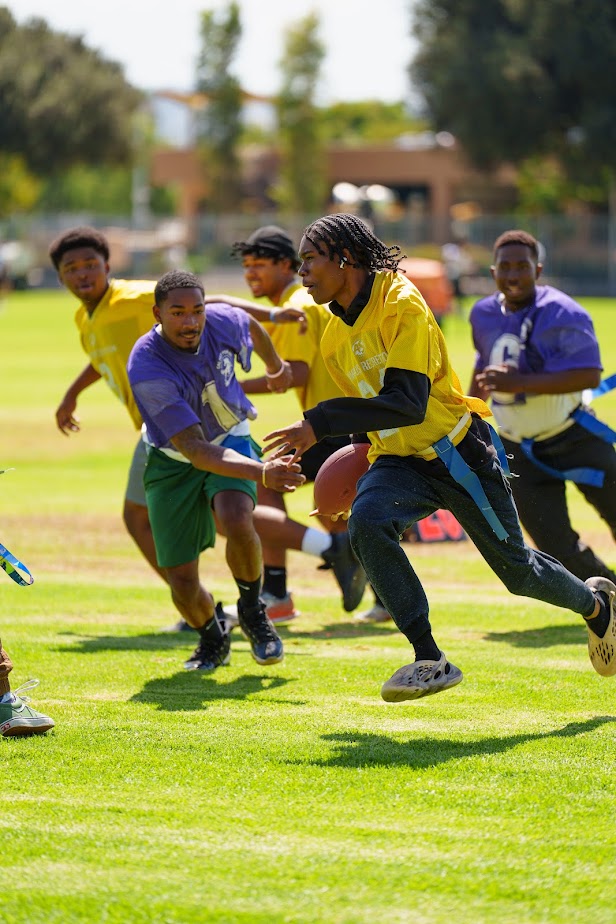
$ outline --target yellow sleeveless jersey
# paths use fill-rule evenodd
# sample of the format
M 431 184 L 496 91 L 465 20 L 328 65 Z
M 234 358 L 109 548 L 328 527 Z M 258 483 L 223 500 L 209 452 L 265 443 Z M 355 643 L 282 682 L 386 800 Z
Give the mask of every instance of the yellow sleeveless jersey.
M 321 339 L 332 315 L 328 308 L 316 304 L 301 283 L 295 283 L 284 291 L 278 307 L 283 308 L 291 307 L 303 310 L 307 319 L 307 330 L 303 334 L 299 332 L 299 327 L 296 323 L 272 324 L 265 325 L 280 357 L 289 362 L 296 361 L 305 362 L 309 368 L 306 384 L 295 389 L 302 410 L 310 409 L 320 402 L 332 398 L 342 396 L 342 392 L 331 376 L 326 367 L 320 348 Z
M 416 287 L 404 275 L 377 271 L 369 301 L 351 328 L 336 316 L 332 316 L 321 341 L 321 348 L 326 365 L 334 380 L 347 396 L 370 398 L 377 395 L 382 388 L 386 369 L 395 368 L 421 373 L 429 378 L 431 387 L 425 419 L 421 424 L 373 431 L 368 434 L 372 445 L 368 456 L 371 463 L 380 455 L 421 455 L 425 458 L 434 458 L 436 454 L 429 448 L 438 440 L 452 431 L 470 410 L 488 418 L 490 411 L 486 404 L 478 398 L 464 396 L 457 375 L 451 366 L 442 332 Z M 451 440 L 456 444 L 462 440 L 470 424 L 470 418 Z
M 109 288 L 90 317 L 83 303 L 76 312 L 75 318 L 83 348 L 89 357 L 92 365 L 104 378 L 112 390 L 125 405 L 136 427 L 140 429 L 142 421 L 140 413 L 134 401 L 127 376 L 126 367 L 129 355 L 136 340 L 152 328 L 155 322 L 153 312 L 155 283 L 151 281 L 110 280 Z

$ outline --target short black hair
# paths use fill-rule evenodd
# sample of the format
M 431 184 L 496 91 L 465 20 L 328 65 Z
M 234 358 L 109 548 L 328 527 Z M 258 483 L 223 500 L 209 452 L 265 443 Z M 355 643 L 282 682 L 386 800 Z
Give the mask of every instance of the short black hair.
M 539 262 L 539 246 L 537 240 L 529 233 L 523 230 L 516 229 L 509 230 L 501 234 L 494 243 L 493 253 L 495 259 L 499 249 L 506 245 L 515 244 L 526 246 L 531 250 L 535 261 Z
M 246 241 L 236 241 L 231 250 L 231 255 L 237 258 L 242 258 L 246 256 L 252 256 L 264 259 L 271 259 L 274 263 L 278 263 L 285 259 L 289 260 L 292 268 L 295 272 L 299 267 L 300 263 L 295 246 L 290 236 L 280 227 L 273 225 L 267 225 L 259 228 L 250 235 Z
M 154 294 L 155 303 L 159 308 L 166 299 L 171 291 L 175 289 L 190 288 L 196 288 L 200 290 L 203 296 L 205 295 L 204 287 L 199 277 L 192 273 L 187 271 L 174 269 L 164 274 L 158 281 L 155 287 Z
M 366 223 L 355 215 L 348 213 L 336 213 L 317 219 L 302 232 L 320 254 L 328 253 L 330 260 L 342 260 L 348 253 L 354 267 L 364 269 L 370 272 L 381 270 L 397 271 L 398 264 L 405 256 L 398 245 L 388 246 L 375 236 Z M 319 242 L 325 245 L 325 250 L 319 246 Z
M 78 226 L 67 231 L 53 241 L 49 249 L 49 256 L 56 270 L 58 270 L 63 256 L 67 251 L 79 248 L 90 247 L 103 257 L 105 261 L 109 262 L 110 251 L 109 244 L 104 234 L 91 226 Z

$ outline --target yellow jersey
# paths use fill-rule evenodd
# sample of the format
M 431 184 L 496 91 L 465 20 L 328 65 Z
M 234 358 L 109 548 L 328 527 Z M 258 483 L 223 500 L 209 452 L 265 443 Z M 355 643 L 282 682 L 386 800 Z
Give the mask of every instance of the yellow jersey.
M 126 407 L 136 427 L 140 429 L 142 422 L 141 415 L 133 398 L 127 374 L 126 367 L 129 355 L 137 339 L 151 329 L 155 322 L 153 311 L 155 281 L 110 280 L 107 291 L 90 316 L 82 303 L 74 316 L 82 346 L 91 363 Z
M 400 274 L 377 271 L 369 300 L 351 327 L 333 314 L 320 343 L 326 365 L 333 379 L 346 396 L 371 398 L 382 390 L 386 368 L 395 368 L 425 374 L 431 385 L 425 420 L 419 424 L 368 432 L 372 446 L 369 453 L 370 463 L 382 455 L 437 457 L 430 447 L 442 437 L 452 432 L 469 411 L 484 417 L 490 416 L 489 408 L 481 399 L 464 396 L 457 376 L 450 363 L 443 335 L 431 312 L 414 284 Z M 458 429 L 451 441 L 456 445 L 463 439 L 470 425 L 470 418 Z
M 295 389 L 302 410 L 310 409 L 320 402 L 328 399 L 342 396 L 342 391 L 332 378 L 326 367 L 320 348 L 321 339 L 332 315 L 327 307 L 315 303 L 302 284 L 298 282 L 291 285 L 284 291 L 277 307 L 282 308 L 292 307 L 304 311 L 307 321 L 307 328 L 304 334 L 299 332 L 299 325 L 292 322 L 281 324 L 264 324 L 280 357 L 289 362 L 298 361 L 307 363 L 309 369 L 306 384 Z

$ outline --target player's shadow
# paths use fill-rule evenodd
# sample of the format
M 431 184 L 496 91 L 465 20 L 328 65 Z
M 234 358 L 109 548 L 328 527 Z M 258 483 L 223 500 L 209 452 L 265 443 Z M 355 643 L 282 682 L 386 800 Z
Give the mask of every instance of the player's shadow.
M 385 623 L 365 623 L 338 622 L 326 624 L 315 630 L 299 630 L 293 625 L 290 636 L 294 638 L 321 639 L 337 639 L 369 637 L 382 637 L 393 630 L 397 630 L 396 624 L 392 620 Z
M 148 651 L 157 652 L 174 651 L 178 649 L 191 650 L 196 646 L 199 638 L 197 631 L 186 631 L 175 633 L 145 633 L 137 635 L 121 636 L 112 636 L 108 635 L 98 636 L 66 631 L 59 634 L 63 637 L 76 640 L 56 647 L 55 651 L 82 654 L 94 654 L 106 651 Z M 246 642 L 243 636 L 237 629 L 232 632 L 231 639 L 232 648 L 239 642 Z M 284 625 L 277 628 L 282 639 L 291 637 Z M 289 651 L 288 655 L 297 655 L 297 652 Z
M 485 641 L 506 643 L 515 647 L 528 648 L 545 648 L 562 645 L 573 645 L 586 644 L 587 635 L 584 624 L 565 624 L 517 631 L 495 632 L 486 633 L 483 637 Z
M 196 646 L 198 638 L 197 632 L 163 633 L 153 633 L 125 636 L 97 636 L 74 632 L 62 632 L 61 636 L 75 639 L 75 641 L 57 647 L 56 651 L 83 654 L 93 654 L 104 651 L 125 651 L 142 650 L 155 652 L 160 651 L 173 651 L 180 648 L 187 649 Z
M 588 733 L 608 722 L 616 722 L 616 716 L 599 716 L 580 722 L 573 722 L 553 731 L 482 738 L 469 741 L 456 741 L 440 738 L 415 738 L 405 741 L 396 741 L 384 735 L 356 733 L 336 733 L 323 736 L 323 740 L 336 743 L 332 754 L 324 759 L 293 761 L 288 763 L 305 764 L 324 767 L 360 768 L 382 766 L 403 766 L 421 769 L 469 757 L 502 753 L 530 742 L 553 738 L 569 738 Z
M 146 682 L 142 690 L 131 697 L 130 701 L 152 705 L 163 711 L 194 711 L 206 709 L 208 703 L 215 702 L 254 699 L 272 704 L 287 706 L 303 705 L 303 701 L 282 699 L 268 694 L 290 682 L 288 678 L 272 676 L 247 674 L 227 682 L 221 673 L 203 674 L 197 671 L 176 673 L 170 677 L 152 679 Z

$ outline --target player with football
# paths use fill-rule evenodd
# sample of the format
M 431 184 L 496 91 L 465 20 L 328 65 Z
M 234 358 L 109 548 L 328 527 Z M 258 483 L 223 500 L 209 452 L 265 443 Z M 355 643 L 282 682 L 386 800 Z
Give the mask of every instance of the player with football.
M 234 244 L 232 254 L 242 260 L 245 280 L 255 298 L 267 298 L 271 305 L 277 308 L 302 310 L 305 324 L 265 325 L 278 354 L 290 365 L 293 377 L 292 384 L 302 410 L 315 406 L 319 401 L 343 395 L 325 367 L 319 347 L 322 334 L 331 316 L 327 308 L 316 303 L 306 292 L 296 274 L 299 262 L 293 241 L 283 229 L 271 225 L 258 228 L 247 239 Z M 345 522 L 321 519 L 327 532 L 305 527 L 300 547 L 322 558 L 321 568 L 331 568 L 341 588 L 343 608 L 348 612 L 355 610 L 361 601 L 366 583 L 365 574 L 351 550 Z M 287 588 L 286 553 L 284 548 L 274 548 L 263 543 L 264 575 L 263 596 L 270 616 L 281 621 L 293 618 L 296 613 L 292 597 Z M 313 482 L 321 465 L 333 453 L 350 442 L 349 436 L 325 437 L 302 457 L 302 470 L 308 482 Z M 258 504 L 286 511 L 283 494 L 258 486 Z M 269 391 L 267 377 L 260 376 L 243 379 L 242 386 L 247 395 L 264 394 Z M 246 308 L 247 302 L 220 295 L 220 300 Z
M 259 450 L 250 437 L 249 422 L 257 413 L 235 377 L 236 360 L 248 372 L 253 348 L 264 363 L 269 378 L 288 386 L 291 375 L 261 325 L 242 311 L 223 304 L 205 309 L 203 285 L 195 275 L 173 270 L 159 279 L 154 292 L 156 326 L 136 342 L 128 360 L 128 379 L 144 421 L 147 456 L 144 484 L 158 563 L 170 585 L 173 602 L 183 618 L 200 634 L 199 644 L 184 666 L 189 670 L 212 671 L 230 660 L 230 637 L 222 609 L 199 580 L 199 558 L 202 551 L 213 546 L 217 529 L 226 539 L 226 559 L 239 591 L 238 616 L 240 627 L 251 643 L 253 656 L 259 664 L 274 664 L 283 659 L 283 647 L 260 598 L 262 570 L 261 546 L 253 518 L 257 482 L 280 491 L 292 491 L 305 481 L 298 464 L 283 459 L 261 462 Z
M 315 301 L 329 304 L 333 316 L 320 344 L 327 368 L 346 396 L 325 401 L 304 413 L 304 418 L 267 435 L 267 450 L 292 451 L 296 460 L 322 437 L 368 430 L 371 467 L 360 480 L 349 523 L 351 543 L 377 593 L 414 650 L 415 661 L 398 669 L 383 685 L 381 695 L 387 701 L 411 700 L 446 690 L 462 681 L 462 671 L 449 661 L 433 637 L 426 594 L 399 539 L 411 525 L 439 508 L 450 510 L 509 592 L 538 599 L 576 612 L 586 620 L 590 661 L 601 676 L 616 675 L 615 585 L 607 579 L 595 576 L 582 583 L 555 559 L 526 545 L 506 477 L 504 453 L 499 457 L 499 439 L 484 420 L 491 413 L 481 399 L 464 395 L 450 363 L 443 335 L 415 286 L 396 270 L 402 251 L 379 240 L 358 217 L 346 213 L 321 217 L 306 228 L 300 246 L 300 277 Z

